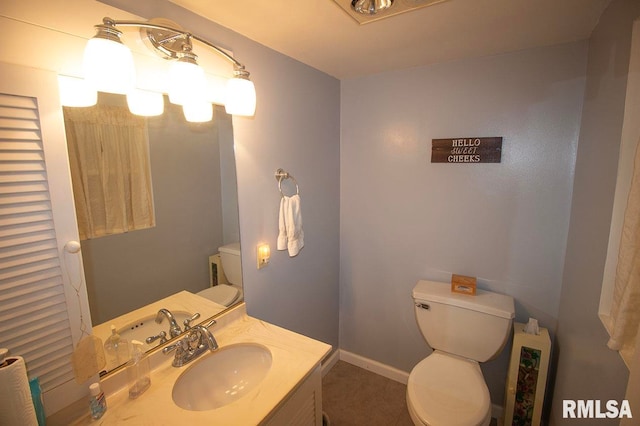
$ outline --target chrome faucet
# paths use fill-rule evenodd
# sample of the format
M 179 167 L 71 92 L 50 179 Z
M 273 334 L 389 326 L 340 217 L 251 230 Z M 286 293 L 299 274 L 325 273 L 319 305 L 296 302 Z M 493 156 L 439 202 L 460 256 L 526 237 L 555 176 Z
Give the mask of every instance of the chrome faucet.
M 199 332 L 199 339 L 198 344 L 203 345 L 212 352 L 218 349 L 218 344 L 215 338 L 211 332 L 208 328 L 202 325 L 197 325 L 192 328 L 195 332 Z M 211 326 L 215 324 L 215 319 L 214 321 L 207 326 Z
M 218 349 L 218 345 L 216 339 L 208 328 L 214 325 L 217 321 L 213 320 L 206 325 L 197 325 L 189 329 L 188 334 L 177 342 L 162 349 L 162 353 L 167 354 L 175 350 L 175 355 L 172 364 L 175 367 L 182 367 L 195 359 L 208 350 L 212 352 Z
M 182 331 L 175 318 L 171 312 L 167 309 L 163 308 L 158 311 L 155 321 L 158 325 L 162 322 L 164 317 L 168 319 L 170 327 L 169 333 L 172 338 L 179 336 L 182 332 Z

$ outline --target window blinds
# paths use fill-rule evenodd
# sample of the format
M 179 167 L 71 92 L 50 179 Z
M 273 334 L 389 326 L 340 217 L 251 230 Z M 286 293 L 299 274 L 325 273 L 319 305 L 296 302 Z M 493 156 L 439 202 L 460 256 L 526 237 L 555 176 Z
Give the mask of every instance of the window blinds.
M 73 345 L 64 291 L 61 267 L 57 250 L 56 237 L 52 215 L 37 102 L 35 98 L 0 94 L 0 346 L 10 349 L 10 354 L 22 356 L 25 360 L 30 378 L 39 377 L 40 383 L 45 392 L 73 379 L 73 372 L 69 361 Z

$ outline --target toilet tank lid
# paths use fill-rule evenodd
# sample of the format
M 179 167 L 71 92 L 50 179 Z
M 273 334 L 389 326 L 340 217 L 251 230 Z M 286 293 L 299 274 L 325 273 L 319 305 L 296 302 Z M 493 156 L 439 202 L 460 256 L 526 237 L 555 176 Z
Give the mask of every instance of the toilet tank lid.
M 232 254 L 240 256 L 241 253 L 240 248 L 240 243 L 238 242 L 236 243 L 232 243 L 221 246 L 218 248 L 219 252 L 223 252 Z
M 413 290 L 413 298 L 417 300 L 446 304 L 485 313 L 496 316 L 510 319 L 514 318 L 515 311 L 513 298 L 510 296 L 479 289 L 478 288 L 475 296 L 456 293 L 451 292 L 451 287 L 450 283 L 446 283 L 423 280 L 419 280 Z

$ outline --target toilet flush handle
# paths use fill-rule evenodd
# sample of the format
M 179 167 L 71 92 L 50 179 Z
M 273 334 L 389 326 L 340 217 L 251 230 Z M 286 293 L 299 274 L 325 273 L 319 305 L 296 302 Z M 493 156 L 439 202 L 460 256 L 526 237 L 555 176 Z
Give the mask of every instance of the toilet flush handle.
M 425 303 L 417 302 L 415 303 L 416 307 L 427 310 L 430 310 L 430 305 Z

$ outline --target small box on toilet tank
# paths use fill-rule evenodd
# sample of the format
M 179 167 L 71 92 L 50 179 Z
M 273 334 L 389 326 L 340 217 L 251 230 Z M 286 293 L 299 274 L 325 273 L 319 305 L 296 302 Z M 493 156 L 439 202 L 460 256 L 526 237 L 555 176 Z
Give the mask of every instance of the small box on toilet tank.
M 472 277 L 454 274 L 452 274 L 451 283 L 451 291 L 457 293 L 472 295 L 476 295 L 476 277 Z

